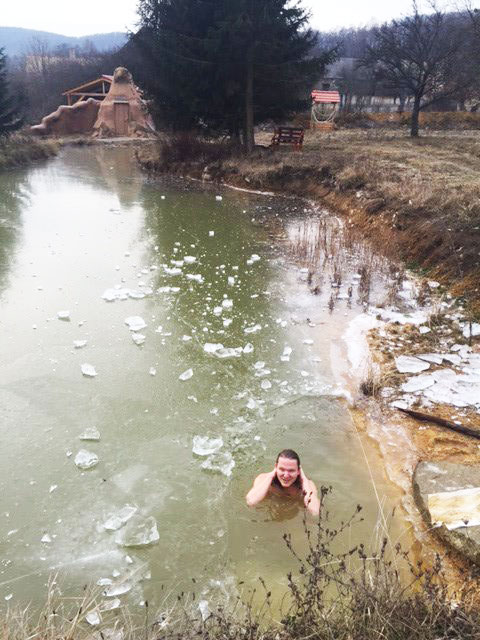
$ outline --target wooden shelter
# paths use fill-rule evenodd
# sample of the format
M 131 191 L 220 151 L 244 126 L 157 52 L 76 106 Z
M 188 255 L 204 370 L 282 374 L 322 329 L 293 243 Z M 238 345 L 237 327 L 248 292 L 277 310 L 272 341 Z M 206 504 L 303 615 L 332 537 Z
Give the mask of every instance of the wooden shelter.
M 99 78 L 96 79 L 83 84 L 77 87 L 65 91 L 62 95 L 66 96 L 68 105 L 71 106 L 76 103 L 91 98 L 101 101 L 103 101 L 107 94 L 113 81 L 113 76 L 111 75 L 102 74 Z

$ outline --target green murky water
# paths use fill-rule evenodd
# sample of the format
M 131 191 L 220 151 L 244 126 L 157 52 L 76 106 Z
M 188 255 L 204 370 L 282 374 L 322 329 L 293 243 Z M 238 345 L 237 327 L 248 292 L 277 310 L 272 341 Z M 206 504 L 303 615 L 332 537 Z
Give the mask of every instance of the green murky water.
M 335 487 L 330 509 L 335 518 L 347 518 L 359 502 L 365 506 L 365 522 L 350 534 L 350 541 L 374 538 L 379 508 L 359 438 L 339 394 L 348 368 L 342 335 L 359 308 L 340 297 L 332 314 L 328 307 L 330 293 L 310 294 L 300 260 L 286 256 L 300 236 L 318 224 L 319 214 L 302 202 L 229 191 L 220 191 L 189 183 L 149 182 L 137 171 L 129 148 L 69 148 L 48 164 L 0 175 L 0 400 L 1 412 L 0 603 L 43 602 L 47 577 L 56 571 L 64 592 L 77 594 L 83 585 L 101 580 L 126 603 L 139 608 L 145 599 L 160 607 L 165 593 L 191 589 L 192 577 L 204 599 L 235 592 L 239 580 L 252 587 L 261 575 L 277 596 L 284 592 L 287 572 L 296 566 L 281 537 L 288 531 L 299 549 L 305 548 L 301 511 L 289 505 L 270 502 L 250 511 L 243 500 L 256 473 L 271 468 L 277 451 L 287 446 L 299 451 L 306 473 L 317 483 Z M 142 535 L 156 522 L 159 540 L 146 548 L 125 548 L 116 542 L 130 522 L 113 532 L 102 526 L 126 504 L 138 508 L 134 518 Z M 379 494 L 387 509 L 398 502 L 397 494 L 385 478 L 374 446 L 362 441 Z M 195 435 L 223 441 L 216 454 L 195 455 L 192 450 Z M 82 448 L 98 456 L 98 465 L 84 472 L 73 461 Z M 145 321 L 136 345 L 124 320 L 137 315 Z M 100 441 L 81 441 L 78 436 L 95 425 Z M 81 364 L 91 364 L 98 374 L 93 379 L 82 375 Z M 227 348 L 213 353 L 204 351 L 207 343 Z M 58 311 L 69 311 L 70 321 L 57 319 Z M 182 381 L 178 376 L 191 369 L 191 378 Z M 74 348 L 74 341 L 88 341 L 82 348 Z

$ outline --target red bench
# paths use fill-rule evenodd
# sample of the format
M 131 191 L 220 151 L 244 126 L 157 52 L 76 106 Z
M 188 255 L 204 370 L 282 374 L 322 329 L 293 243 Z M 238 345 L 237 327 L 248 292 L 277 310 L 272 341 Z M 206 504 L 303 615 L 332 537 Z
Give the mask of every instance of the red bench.
M 302 148 L 304 136 L 304 129 L 301 127 L 291 127 L 283 126 L 275 128 L 271 143 L 272 147 L 278 146 L 281 144 L 292 144 L 296 150 L 301 150 Z

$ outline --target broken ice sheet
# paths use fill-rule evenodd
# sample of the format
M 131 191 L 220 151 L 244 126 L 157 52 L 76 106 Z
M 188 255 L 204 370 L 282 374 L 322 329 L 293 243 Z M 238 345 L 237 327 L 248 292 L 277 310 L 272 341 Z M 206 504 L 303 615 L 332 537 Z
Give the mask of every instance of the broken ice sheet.
M 260 324 L 255 324 L 255 325 L 248 327 L 244 328 L 244 333 L 248 334 L 258 332 L 262 328 Z
M 91 468 L 97 465 L 99 461 L 98 457 L 95 453 L 82 449 L 76 454 L 74 461 L 76 466 L 81 469 L 86 470 Z
M 101 623 L 101 619 L 100 614 L 96 611 L 90 611 L 85 617 L 86 620 L 90 625 L 95 626 Z
M 202 469 L 221 473 L 228 477 L 232 474 L 232 471 L 235 466 L 235 462 L 230 452 L 218 452 L 209 456 L 201 465 Z
M 204 347 L 204 351 L 207 353 L 214 353 L 220 349 L 221 349 L 225 346 L 221 343 L 205 343 Z
M 131 332 L 137 332 L 147 327 L 147 325 L 142 317 L 138 316 L 132 316 L 125 319 L 125 323 L 128 327 Z
M 444 355 L 436 353 L 426 353 L 424 354 L 418 354 L 417 357 L 424 361 L 440 365 L 443 361 L 444 357 Z
M 124 583 L 113 584 L 106 589 L 103 593 L 104 596 L 109 597 L 115 597 L 129 592 L 132 588 L 132 584 L 129 582 L 122 582 Z
M 206 621 L 210 615 L 209 604 L 208 606 L 208 601 L 204 600 L 200 600 L 198 604 L 198 609 L 200 612 L 202 619 L 202 621 Z
M 97 428 L 95 427 L 89 427 L 85 429 L 85 430 L 79 437 L 80 440 L 93 441 L 99 441 L 100 439 L 100 434 Z
M 74 348 L 76 349 L 80 349 L 86 346 L 87 344 L 87 340 L 74 340 L 73 343 Z
M 246 354 L 251 353 L 254 351 L 254 347 L 253 344 L 249 343 L 247 343 L 243 348 L 243 352 Z
M 193 370 L 190 368 L 179 375 L 179 380 L 184 381 L 186 381 L 193 377 Z
M 418 373 L 422 371 L 426 370 L 430 368 L 430 364 L 414 356 L 400 356 L 395 358 L 395 361 L 397 369 L 400 373 Z
M 184 262 L 187 264 L 191 264 L 195 262 L 196 262 L 196 257 L 192 256 L 184 256 Z
M 121 508 L 117 511 L 110 515 L 103 525 L 104 529 L 108 530 L 113 531 L 120 529 L 137 511 L 137 507 L 132 505 L 126 504 Z
M 409 393 L 420 391 L 428 388 L 435 384 L 435 377 L 431 374 L 421 374 L 421 375 L 410 377 L 406 382 L 401 385 L 402 391 Z
M 224 444 L 222 438 L 209 438 L 206 436 L 201 436 L 197 435 L 193 437 L 193 441 L 192 452 L 199 456 L 203 456 L 210 455 L 217 452 L 221 449 Z
M 146 337 L 145 335 L 140 333 L 135 332 L 131 332 L 131 337 L 133 341 L 137 346 L 141 346 L 144 344 Z
M 94 366 L 88 363 L 85 363 L 81 365 L 81 371 L 84 377 L 93 377 L 97 376 L 97 373 Z
M 203 276 L 200 274 L 186 274 L 186 278 L 189 280 L 195 281 L 199 283 L 203 283 Z
M 119 530 L 115 537 L 115 541 L 118 545 L 126 547 L 137 547 L 150 545 L 158 541 L 159 537 L 156 520 L 151 516 L 145 517 L 138 515 L 133 515 L 123 528 Z
M 100 610 L 103 611 L 108 611 L 116 609 L 120 607 L 121 603 L 120 599 L 115 597 L 111 600 L 100 605 Z

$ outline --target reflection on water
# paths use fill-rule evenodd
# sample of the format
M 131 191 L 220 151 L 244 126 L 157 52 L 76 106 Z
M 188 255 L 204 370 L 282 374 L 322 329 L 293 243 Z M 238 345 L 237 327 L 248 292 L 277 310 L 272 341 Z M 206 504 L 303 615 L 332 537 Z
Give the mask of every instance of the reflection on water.
M 8 274 L 13 262 L 17 244 L 20 238 L 22 221 L 21 220 L 21 212 L 23 207 L 28 206 L 29 196 L 28 180 L 26 174 L 21 171 L 16 172 L 4 172 L 0 174 L 0 290 L 0 295 L 6 285 Z
M 48 573 L 58 569 L 65 593 L 76 593 L 85 582 L 111 581 L 114 588 L 123 585 L 122 601 L 138 608 L 147 598 L 153 607 L 163 599 L 162 584 L 174 593 L 191 588 L 192 577 L 204 599 L 235 591 L 238 580 L 253 586 L 261 575 L 278 598 L 282 597 L 293 560 L 281 537 L 288 532 L 299 549 L 306 549 L 302 505 L 272 497 L 256 509 L 247 509 L 244 497 L 257 473 L 271 469 L 278 451 L 287 447 L 299 451 L 306 474 L 318 485 L 333 485 L 335 516 L 346 519 L 359 501 L 365 508 L 365 520 L 351 536 L 367 542 L 375 538 L 379 507 L 371 478 L 387 508 L 399 499 L 385 477 L 376 450 L 356 432 L 341 399 L 341 381 L 335 373 L 345 327 L 360 309 L 341 295 L 345 286 L 358 287 L 353 276 L 357 264 L 342 263 L 342 281 L 333 312 L 328 308 L 329 292 L 312 295 L 302 251 L 292 258 L 291 230 L 305 223 L 323 225 L 323 217 L 302 202 L 226 192 L 218 200 L 216 191 L 180 182 L 149 182 L 137 172 L 129 148 L 66 149 L 58 159 L 27 174 L 31 197 L 11 213 L 23 222 L 23 238 L 10 272 L 1 311 L 1 346 L 0 399 L 3 409 L 0 433 L 2 447 L 0 537 L 4 549 L 0 573 L 0 596 L 12 595 L 11 603 L 42 600 Z M 160 539 L 150 546 L 122 547 L 117 531 L 104 525 L 115 520 L 125 505 L 136 507 L 135 522 L 156 521 Z M 73 459 L 81 448 L 98 454 L 99 464 L 88 472 L 77 469 Z M 218 452 L 198 455 L 192 452 L 194 436 L 222 441 Z M 94 425 L 100 433 L 100 441 L 79 441 L 79 435 Z M 124 320 L 140 315 L 144 328 L 132 333 Z M 79 367 L 85 362 L 96 367 L 96 378 L 83 378 Z M 101 297 L 106 291 L 127 292 L 108 302 Z M 58 310 L 70 310 L 70 323 L 56 319 Z M 319 262 L 306 261 L 315 271 L 320 278 Z M 83 348 L 73 347 L 77 340 L 87 341 Z M 131 525 L 119 521 L 119 532 Z

